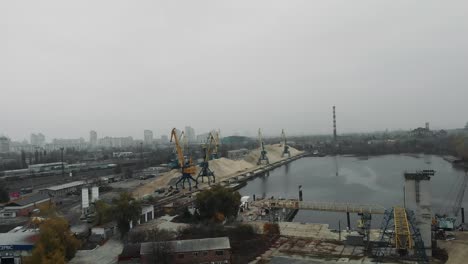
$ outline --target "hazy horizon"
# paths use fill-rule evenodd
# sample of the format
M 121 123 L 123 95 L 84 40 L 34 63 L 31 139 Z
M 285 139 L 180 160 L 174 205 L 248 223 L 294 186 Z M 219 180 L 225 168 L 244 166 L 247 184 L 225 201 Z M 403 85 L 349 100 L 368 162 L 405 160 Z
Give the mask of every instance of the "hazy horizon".
M 409 1 L 266 1 L 106 1 L 73 2 L 53 1 L 0 2 L 0 59 L 0 133 L 17 141 L 28 140 L 31 133 L 43 132 L 49 142 L 53 138 L 88 138 L 90 130 L 96 130 L 100 138 L 106 136 L 130 136 L 141 140 L 144 129 L 153 130 L 155 138 L 169 133 L 172 126 L 182 130 L 189 124 L 198 134 L 219 128 L 224 136 L 236 133 L 255 136 L 259 126 L 267 136 L 280 135 L 282 127 L 290 135 L 332 134 L 332 106 L 336 104 L 338 133 L 366 132 L 417 128 L 430 121 L 431 128 L 462 128 L 467 121 L 468 75 L 468 2 Z

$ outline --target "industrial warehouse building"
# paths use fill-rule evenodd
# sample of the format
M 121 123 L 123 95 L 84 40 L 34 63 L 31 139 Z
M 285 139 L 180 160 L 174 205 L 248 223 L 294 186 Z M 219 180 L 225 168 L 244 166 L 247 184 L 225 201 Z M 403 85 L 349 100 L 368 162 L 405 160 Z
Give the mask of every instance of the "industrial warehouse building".
M 39 194 L 34 194 L 29 196 L 25 196 L 17 200 L 11 201 L 5 204 L 2 210 L 0 210 L 0 218 L 6 218 L 22 216 L 29 216 L 32 212 L 34 210 L 39 208 L 39 206 L 44 205 L 50 204 L 51 198 L 46 194 L 37 193 Z
M 34 245 L 38 238 L 38 232 L 35 230 L 15 229 L 7 233 L 0 233 L 0 264 L 22 264 L 22 257 L 31 256 Z
M 140 218 L 138 219 L 137 224 L 142 224 L 154 219 L 154 206 L 150 204 L 143 204 L 141 210 Z M 133 228 L 135 225 L 132 220 L 131 222 L 130 220 L 130 228 Z
M 203 264 L 207 263 L 214 264 L 226 264 L 231 263 L 231 249 L 230 242 L 228 237 L 220 237 L 216 238 L 212 238 L 185 240 L 181 240 L 162 242 L 149 242 L 138 244 L 129 244 L 125 246 L 122 252 L 119 256 L 119 263 L 138 263 L 145 264 L 154 263 L 157 257 L 161 255 L 161 252 L 167 252 L 171 261 L 169 263 L 184 264 Z M 155 254 L 156 251 L 160 254 Z
M 76 181 L 72 182 L 60 185 L 50 187 L 40 190 L 39 192 L 43 194 L 47 194 L 53 197 L 57 197 L 64 196 L 70 193 L 77 192 L 80 188 L 86 184 L 84 181 Z
M 236 150 L 231 150 L 227 152 L 227 157 L 228 159 L 237 160 L 243 159 L 246 155 L 250 153 L 251 152 L 247 149 L 244 148 Z

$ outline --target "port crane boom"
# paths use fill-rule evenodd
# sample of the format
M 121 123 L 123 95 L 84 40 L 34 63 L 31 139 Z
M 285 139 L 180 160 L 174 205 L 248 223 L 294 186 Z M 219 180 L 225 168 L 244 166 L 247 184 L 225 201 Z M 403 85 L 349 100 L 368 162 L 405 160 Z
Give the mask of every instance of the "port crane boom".
M 213 149 L 215 149 L 216 143 L 215 138 L 212 133 L 209 133 L 206 143 L 202 145 L 203 159 L 203 160 L 200 164 L 201 169 L 196 179 L 198 181 L 198 177 L 202 177 L 202 182 L 204 182 L 204 178 L 205 176 L 208 180 L 208 184 L 212 183 L 211 182 L 211 177 L 213 181 L 214 184 L 215 182 L 215 177 L 214 173 L 209 167 L 209 161 L 212 157 L 213 153 Z
M 291 156 L 289 149 L 289 145 L 288 147 L 287 142 L 286 136 L 283 128 L 281 135 L 282 140 L 281 144 L 283 145 L 283 150 L 282 157 L 285 157 L 283 156 L 288 155 L 288 157 L 292 157 Z
M 269 164 L 269 160 L 267 156 L 267 152 L 265 149 L 265 147 L 262 134 L 261 131 L 261 130 L 259 127 L 258 133 L 258 137 L 260 149 L 260 155 L 257 164 L 258 165 L 262 164 L 262 162 L 266 162 L 264 163 Z
M 455 217 L 458 217 L 458 215 L 462 206 L 464 195 L 468 182 L 468 171 L 465 171 L 465 174 L 463 178 L 462 185 L 461 185 L 455 201 L 455 203 L 453 207 L 453 213 Z
M 216 159 L 220 158 L 219 150 L 220 140 L 220 132 L 219 130 L 209 134 L 212 134 L 214 143 L 213 149 L 211 155 L 211 159 Z

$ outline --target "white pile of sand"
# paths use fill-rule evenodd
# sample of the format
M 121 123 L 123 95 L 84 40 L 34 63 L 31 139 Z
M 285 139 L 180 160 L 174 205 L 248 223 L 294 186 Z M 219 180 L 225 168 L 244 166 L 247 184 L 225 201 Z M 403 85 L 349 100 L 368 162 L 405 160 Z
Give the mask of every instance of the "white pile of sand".
M 260 149 L 258 148 L 253 150 L 242 160 L 231 160 L 226 158 L 222 158 L 210 161 L 209 162 L 209 167 L 214 173 L 216 178 L 216 182 L 219 182 L 244 171 L 257 167 L 258 158 L 260 157 Z M 180 170 L 171 170 L 171 171 L 164 173 L 152 181 L 134 190 L 133 193 L 136 198 L 141 198 L 149 194 L 153 194 L 156 189 L 166 187 L 173 178 L 177 178 L 181 176 Z M 283 147 L 279 144 L 274 144 L 272 145 L 265 145 L 269 162 L 272 163 L 288 158 L 288 156 L 282 157 Z M 301 153 L 303 153 L 289 146 L 289 150 L 292 157 Z M 197 173 L 192 177 L 196 178 L 200 169 L 198 166 Z
M 251 168 L 255 165 L 244 160 L 232 160 L 225 158 L 221 158 L 219 159 L 213 160 L 209 162 L 209 167 L 213 172 L 215 175 L 217 181 L 220 182 L 217 180 L 222 180 L 229 176 L 233 174 L 239 173 Z
M 270 163 L 273 163 L 279 161 L 288 157 L 289 156 L 282 157 L 283 150 L 284 148 L 279 144 L 274 144 L 272 145 L 265 145 L 265 149 L 267 152 L 267 156 L 269 160 Z M 260 148 L 257 148 L 249 153 L 245 158 L 246 161 L 253 164 L 257 164 L 258 160 L 260 156 Z M 289 147 L 289 153 L 290 151 L 292 157 L 299 154 L 303 152 L 291 147 Z
M 171 179 L 180 177 L 181 176 L 181 172 L 179 170 L 175 169 L 168 172 L 162 174 L 154 180 L 144 185 L 139 187 L 132 192 L 134 197 L 137 198 L 142 198 L 146 195 L 153 194 L 155 190 L 159 188 L 166 187 L 170 181 Z

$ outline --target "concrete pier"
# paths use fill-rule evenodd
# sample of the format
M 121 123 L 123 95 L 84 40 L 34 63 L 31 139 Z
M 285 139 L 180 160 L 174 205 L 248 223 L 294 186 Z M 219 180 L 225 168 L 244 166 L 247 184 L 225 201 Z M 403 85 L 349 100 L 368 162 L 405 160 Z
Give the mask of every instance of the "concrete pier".
M 414 223 L 419 230 L 425 247 L 427 256 L 432 256 L 432 250 L 431 229 L 432 221 L 431 192 L 430 179 L 429 175 L 422 172 L 418 173 L 404 173 L 405 181 L 405 203 L 406 209 L 414 212 L 416 222 Z

